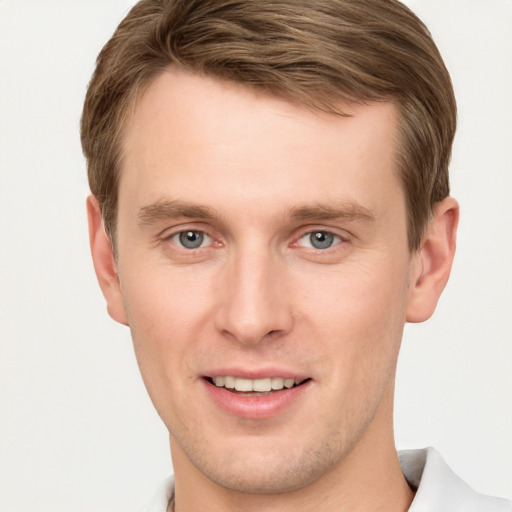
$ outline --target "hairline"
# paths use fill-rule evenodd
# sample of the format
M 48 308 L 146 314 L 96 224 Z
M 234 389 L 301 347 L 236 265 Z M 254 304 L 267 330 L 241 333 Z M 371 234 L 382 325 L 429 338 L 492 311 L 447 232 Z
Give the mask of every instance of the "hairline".
M 354 99 L 343 96 L 343 90 L 336 96 L 331 94 L 328 98 L 319 99 L 320 92 L 307 97 L 308 101 L 298 99 L 279 91 L 265 89 L 260 86 L 218 76 L 214 73 L 201 72 L 187 67 L 178 62 L 171 62 L 166 65 L 155 69 L 140 80 L 129 92 L 123 106 L 114 143 L 114 147 L 117 154 L 116 164 L 114 172 L 116 202 L 110 219 L 105 223 L 106 231 L 110 239 L 115 257 L 117 258 L 117 232 L 119 185 L 126 149 L 125 143 L 127 130 L 134 115 L 144 96 L 148 90 L 160 76 L 174 68 L 182 70 L 193 75 L 240 86 L 247 90 L 257 92 L 267 97 L 285 101 L 291 105 L 305 109 L 315 113 L 325 113 L 347 117 L 351 115 L 336 106 L 343 104 L 348 105 L 370 105 L 378 102 L 395 104 L 397 115 L 395 129 L 394 159 L 395 165 L 394 169 L 405 197 L 407 237 L 409 249 L 411 253 L 419 249 L 419 243 L 424 233 L 427 223 L 424 223 L 421 233 L 416 232 L 408 193 L 404 179 L 404 164 L 400 160 L 401 149 L 405 144 L 403 131 L 406 119 L 403 110 L 403 105 L 398 99 L 391 96 L 377 99 Z M 431 206 L 428 221 L 431 217 L 432 211 Z

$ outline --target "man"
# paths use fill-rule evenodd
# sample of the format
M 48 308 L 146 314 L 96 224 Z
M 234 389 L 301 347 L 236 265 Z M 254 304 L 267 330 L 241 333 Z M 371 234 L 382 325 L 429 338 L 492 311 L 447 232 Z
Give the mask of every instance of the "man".
M 392 0 L 266 1 L 142 0 L 133 8 L 102 51 L 86 98 L 82 122 L 82 140 L 92 194 L 88 201 L 91 246 L 96 271 L 111 317 L 131 328 L 136 355 L 148 392 L 170 435 L 174 480 L 150 510 L 352 510 L 412 511 L 427 510 L 512 510 L 510 502 L 475 494 L 453 475 L 434 450 L 396 454 L 392 420 L 395 369 L 404 323 L 428 320 L 448 279 L 455 249 L 459 205 L 449 196 L 448 166 L 455 127 L 455 102 L 448 73 L 426 28 L 405 6 Z

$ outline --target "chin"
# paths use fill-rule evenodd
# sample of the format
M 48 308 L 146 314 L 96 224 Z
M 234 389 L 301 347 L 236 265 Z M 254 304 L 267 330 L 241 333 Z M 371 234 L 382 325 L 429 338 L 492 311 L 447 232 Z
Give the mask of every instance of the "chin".
M 206 477 L 220 486 L 230 491 L 253 494 L 277 494 L 289 492 L 306 487 L 331 471 L 343 457 L 344 450 L 340 450 L 339 443 L 335 446 L 331 443 L 326 442 L 319 446 L 315 442 L 314 446 L 300 447 L 296 444 L 292 447 L 277 449 L 269 444 L 260 451 L 255 451 L 253 443 L 251 452 L 234 449 L 228 450 L 224 453 L 218 453 L 213 461 L 210 453 L 207 461 L 196 453 L 189 457 L 193 465 L 201 471 Z

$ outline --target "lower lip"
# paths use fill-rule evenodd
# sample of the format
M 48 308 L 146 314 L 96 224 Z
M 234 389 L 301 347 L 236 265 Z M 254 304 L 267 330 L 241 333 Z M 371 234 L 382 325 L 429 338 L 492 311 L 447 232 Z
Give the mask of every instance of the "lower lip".
M 310 386 L 313 381 L 308 381 L 298 386 L 288 389 L 276 391 L 260 396 L 249 396 L 239 393 L 232 392 L 223 387 L 218 387 L 203 378 L 203 383 L 209 395 L 216 405 L 230 414 L 235 416 L 252 419 L 263 419 L 272 417 L 282 413 L 287 409 L 297 402 Z

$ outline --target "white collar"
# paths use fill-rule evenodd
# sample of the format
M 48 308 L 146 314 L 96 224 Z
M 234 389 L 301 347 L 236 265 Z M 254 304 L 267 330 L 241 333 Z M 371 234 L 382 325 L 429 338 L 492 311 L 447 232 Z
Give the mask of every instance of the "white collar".
M 417 489 L 415 497 L 408 512 L 512 512 L 512 505 L 510 501 L 477 493 L 452 471 L 438 452 L 432 447 L 419 450 L 406 450 L 398 452 L 402 470 L 406 479 L 411 486 Z

